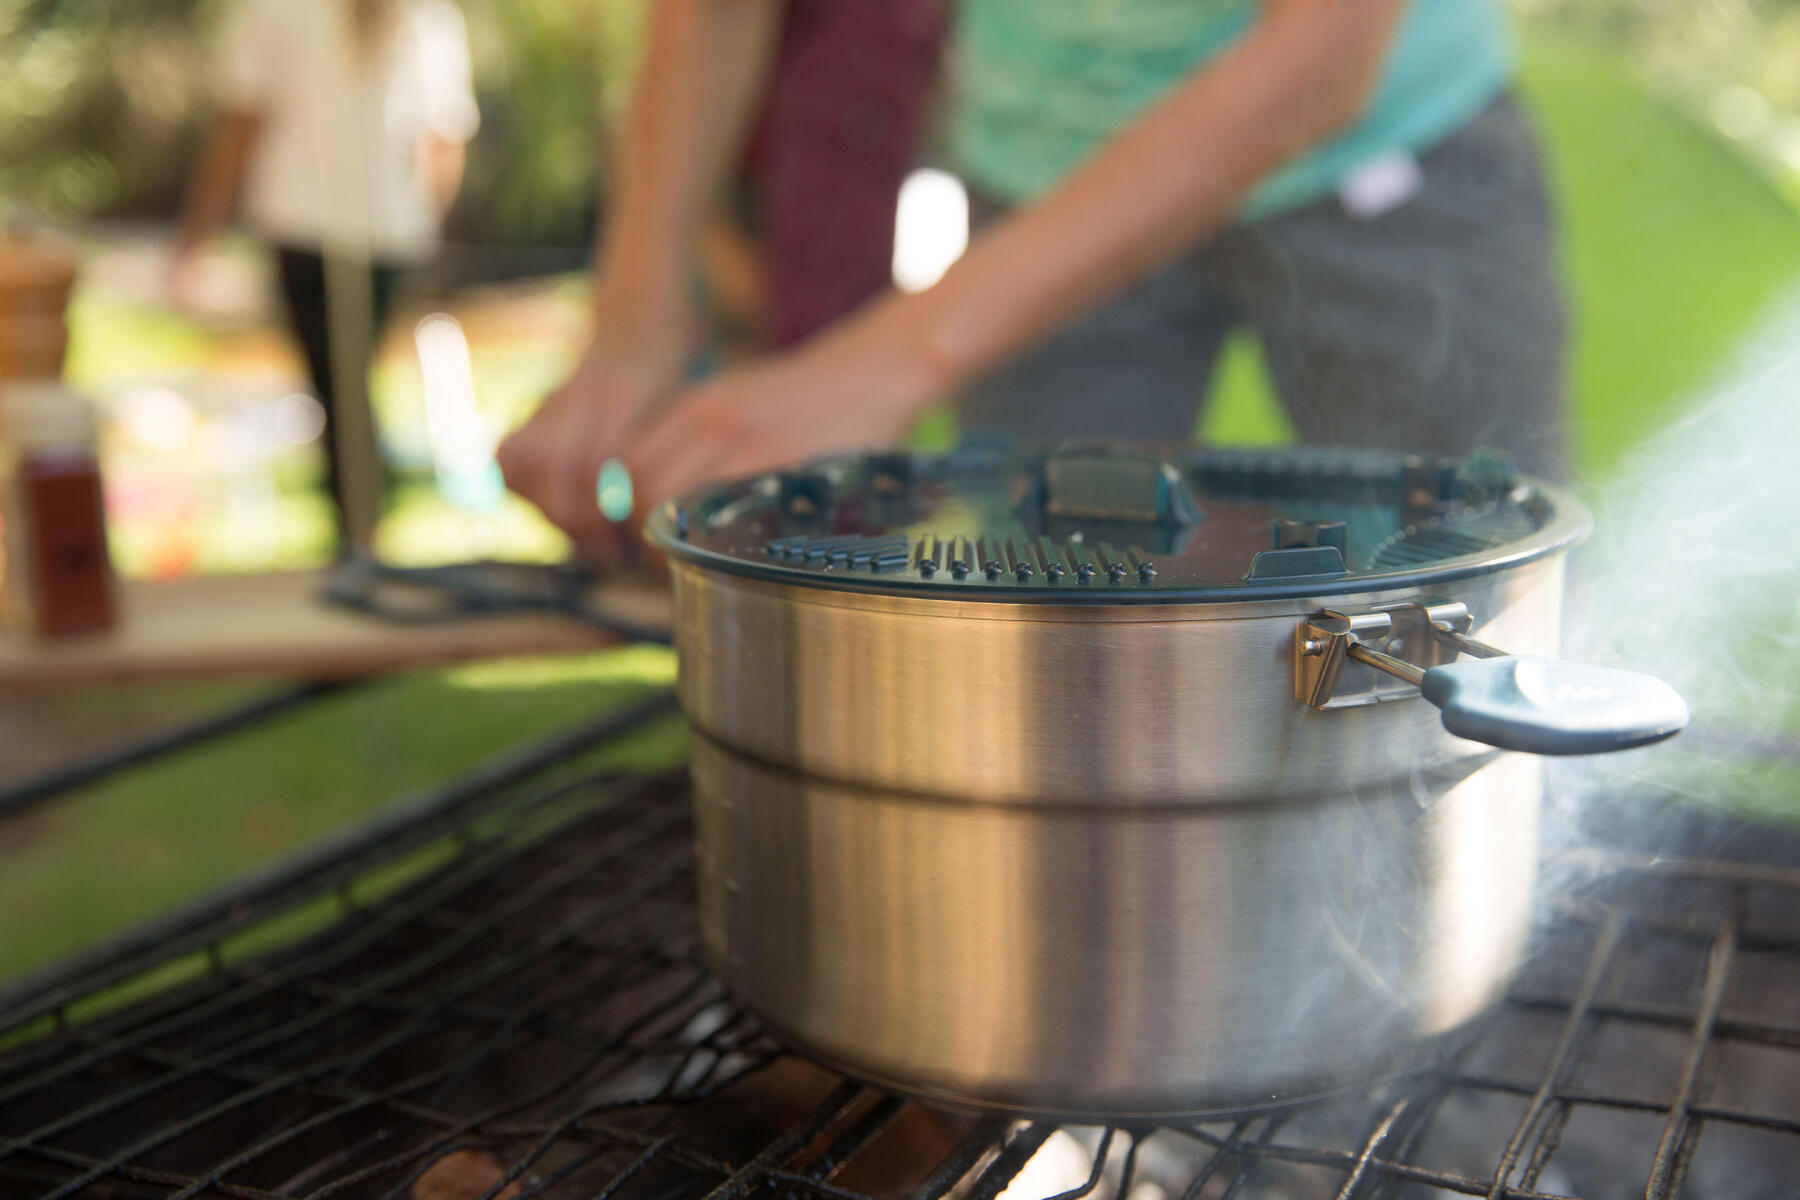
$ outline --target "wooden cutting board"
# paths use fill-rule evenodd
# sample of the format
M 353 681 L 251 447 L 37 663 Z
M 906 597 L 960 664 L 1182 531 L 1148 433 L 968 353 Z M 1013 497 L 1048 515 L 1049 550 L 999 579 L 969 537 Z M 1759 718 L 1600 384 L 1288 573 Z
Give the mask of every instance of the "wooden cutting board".
M 0 632 L 0 689 L 85 685 L 175 677 L 277 675 L 308 679 L 346 678 L 394 670 L 488 658 L 585 652 L 615 644 L 621 639 L 566 617 L 538 614 L 486 616 L 433 624 L 396 624 L 331 606 L 318 599 L 323 576 L 316 572 L 203 576 L 166 583 L 128 582 L 120 584 L 121 620 L 117 628 L 100 634 L 43 640 L 13 631 Z M 641 628 L 667 629 L 671 623 L 668 592 L 647 578 L 603 584 L 590 599 L 596 611 Z

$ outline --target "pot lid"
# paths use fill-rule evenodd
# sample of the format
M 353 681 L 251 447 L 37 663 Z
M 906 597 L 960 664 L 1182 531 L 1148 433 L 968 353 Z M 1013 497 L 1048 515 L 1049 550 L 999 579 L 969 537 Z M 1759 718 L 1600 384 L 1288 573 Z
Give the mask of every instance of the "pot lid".
M 1336 448 L 1159 450 L 1104 444 L 1073 444 L 1046 451 L 1022 450 L 1004 441 L 969 441 L 947 454 L 895 452 L 837 457 L 702 490 L 661 506 L 649 519 L 649 535 L 670 557 L 771 581 L 852 591 L 1019 603 L 1157 603 L 1321 596 L 1445 581 L 1496 570 L 1565 548 L 1586 533 L 1587 514 L 1566 492 L 1517 473 L 1506 458 L 1483 451 L 1462 459 Z

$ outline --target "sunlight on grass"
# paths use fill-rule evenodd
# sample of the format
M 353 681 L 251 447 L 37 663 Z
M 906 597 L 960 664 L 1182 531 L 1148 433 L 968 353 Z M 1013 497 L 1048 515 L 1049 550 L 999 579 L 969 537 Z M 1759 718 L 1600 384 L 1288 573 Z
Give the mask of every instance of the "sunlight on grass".
M 1240 330 L 1230 335 L 1222 348 L 1212 384 L 1213 389 L 1199 423 L 1197 438 L 1206 444 L 1228 446 L 1276 446 L 1292 443 L 1296 436 L 1284 411 L 1276 401 L 1260 342 L 1251 332 Z
M 65 375 L 75 387 L 92 390 L 103 387 L 107 381 L 122 377 L 174 374 L 204 368 L 211 351 L 211 339 L 194 322 L 170 310 L 110 301 L 95 288 L 80 288 L 74 296 L 68 316 L 71 337 Z
M 478 690 L 504 690 L 581 683 L 633 684 L 648 687 L 672 687 L 676 678 L 676 653 L 667 647 L 640 645 L 591 655 L 503 660 L 464 665 L 445 673 L 448 686 Z

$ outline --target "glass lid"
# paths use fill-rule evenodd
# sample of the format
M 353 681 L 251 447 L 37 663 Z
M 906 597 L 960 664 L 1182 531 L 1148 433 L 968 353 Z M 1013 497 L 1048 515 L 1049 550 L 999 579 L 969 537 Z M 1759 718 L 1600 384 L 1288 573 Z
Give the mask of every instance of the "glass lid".
M 1448 580 L 1496 570 L 1567 547 L 1587 530 L 1586 512 L 1563 491 L 1516 473 L 1508 459 L 1484 452 L 1460 459 L 1343 449 L 1226 450 L 1082 444 L 1031 452 L 1002 442 L 970 441 L 948 453 L 891 452 L 839 457 L 709 488 L 661 506 L 649 519 L 649 536 L 674 559 L 789 584 L 891 594 L 1022 603 L 1157 603 L 1329 595 Z

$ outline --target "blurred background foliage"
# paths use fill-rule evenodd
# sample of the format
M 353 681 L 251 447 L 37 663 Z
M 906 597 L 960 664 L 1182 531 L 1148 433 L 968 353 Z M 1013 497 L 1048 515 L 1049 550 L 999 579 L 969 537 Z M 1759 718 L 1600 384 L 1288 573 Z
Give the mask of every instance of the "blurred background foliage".
M 174 212 L 209 110 L 211 30 L 227 0 L 0 0 L 0 203 L 56 218 L 165 218 Z M 467 182 L 452 221 L 451 239 L 518 244 L 585 244 L 595 215 L 598 114 L 618 108 L 636 51 L 643 0 L 464 0 L 486 128 L 472 148 Z
M 0 0 L 0 198 L 32 211 L 62 217 L 160 217 L 172 212 L 207 109 L 208 32 L 224 0 Z M 462 0 L 470 25 L 487 128 L 472 148 L 468 183 L 453 219 L 452 240 L 510 244 L 583 244 L 596 208 L 596 116 L 618 109 L 636 52 L 644 0 Z M 1726 133 L 1767 147 L 1775 157 L 1800 164 L 1800 7 L 1789 0 L 1515 0 L 1523 18 L 1623 52 L 1663 89 L 1702 98 Z
M 1787 0 L 1516 0 L 1517 7 L 1529 18 L 1552 21 L 1597 40 L 1630 48 L 1657 74 L 1676 84 L 1694 87 L 1729 82 L 1755 90 L 1774 106 L 1791 112 L 1800 109 L 1800 7 Z
M 1800 5 L 1790 0 L 1512 0 L 1525 38 L 1520 88 L 1540 122 L 1564 220 L 1564 258 L 1574 299 L 1577 340 L 1570 373 L 1580 477 L 1601 481 L 1643 432 L 1676 411 L 1800 263 Z M 207 121 L 212 31 L 229 0 L 0 0 L 0 211 L 42 217 L 108 238 L 124 228 L 164 236 Z M 415 281 L 414 295 L 451 306 L 461 285 L 580 270 L 607 187 L 601 142 L 627 94 L 648 0 L 458 0 L 469 22 L 484 124 L 470 151 L 467 180 L 450 219 L 445 259 Z M 219 374 L 223 342 L 162 305 L 101 280 L 78 297 L 71 376 L 104 398 L 128 381 L 182 386 L 180 374 Z M 501 428 L 522 418 L 563 368 L 580 286 L 568 279 L 561 311 L 512 321 L 543 336 L 498 350 L 491 336 L 475 348 L 480 400 Z M 1214 443 L 1279 442 L 1291 437 L 1251 337 L 1232 340 L 1201 434 Z M 414 365 L 377 371 L 375 394 L 391 459 L 412 471 L 422 463 Z M 309 514 L 306 545 L 322 544 L 323 517 Z M 202 554 L 202 564 L 217 568 L 231 555 Z

